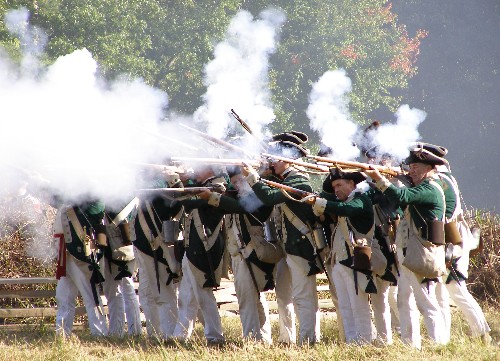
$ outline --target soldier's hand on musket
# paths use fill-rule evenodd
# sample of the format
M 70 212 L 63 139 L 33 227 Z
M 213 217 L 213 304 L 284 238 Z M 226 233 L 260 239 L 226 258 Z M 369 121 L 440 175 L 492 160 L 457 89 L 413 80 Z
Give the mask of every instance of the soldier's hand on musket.
M 241 168 L 241 172 L 245 177 L 249 175 L 249 174 L 256 173 L 255 169 L 252 166 L 245 162 L 243 162 L 243 164 Z
M 364 173 L 376 182 L 382 179 L 382 175 L 380 173 L 375 167 L 371 166 L 370 165 L 369 169 L 364 171 Z
M 197 197 L 204 200 L 208 200 L 210 197 L 212 193 L 212 191 L 207 189 L 197 194 Z

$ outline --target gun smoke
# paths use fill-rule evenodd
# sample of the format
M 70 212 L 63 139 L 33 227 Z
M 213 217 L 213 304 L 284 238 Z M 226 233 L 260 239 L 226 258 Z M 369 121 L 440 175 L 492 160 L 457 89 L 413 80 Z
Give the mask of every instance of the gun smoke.
M 271 102 L 271 96 L 268 84 L 269 56 L 276 50 L 279 29 L 285 20 L 285 16 L 283 12 L 273 9 L 269 9 L 260 13 L 259 18 L 255 20 L 248 11 L 239 11 L 230 23 L 224 40 L 216 45 L 214 52 L 214 59 L 205 66 L 205 83 L 207 90 L 203 97 L 204 103 L 194 114 L 195 121 L 207 124 L 207 133 L 220 139 L 241 127 L 232 117 L 227 110 L 234 108 L 250 126 L 255 136 L 261 140 L 264 136 L 264 128 L 274 120 L 274 115 Z M 245 138 L 249 138 L 248 145 L 257 150 L 255 146 L 255 140 L 245 134 Z
M 317 82 L 313 84 L 311 92 L 309 96 L 309 105 L 307 109 L 307 115 L 310 120 L 310 127 L 318 133 L 323 144 L 331 149 L 331 155 L 336 158 L 351 160 L 355 158 L 359 155 L 359 151 L 354 145 L 354 140 L 356 135 L 359 130 L 357 125 L 352 120 L 348 108 L 349 99 L 348 94 L 352 88 L 352 84 L 351 80 L 343 69 L 330 71 L 325 72 Z

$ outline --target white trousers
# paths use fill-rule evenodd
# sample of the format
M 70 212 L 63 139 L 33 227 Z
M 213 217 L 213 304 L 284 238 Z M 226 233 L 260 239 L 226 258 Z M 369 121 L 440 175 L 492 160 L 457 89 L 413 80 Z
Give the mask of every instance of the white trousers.
M 97 336 L 107 336 L 108 332 L 108 328 L 105 314 L 103 312 L 102 303 L 100 307 L 96 306 L 91 287 L 90 280 L 92 272 L 89 268 L 89 264 L 76 259 L 67 252 L 66 255 L 66 276 L 60 278 L 57 284 L 56 291 L 57 312 L 56 315 L 56 334 L 64 336 L 71 336 L 74 320 L 76 304 L 76 298 L 80 292 L 87 312 L 89 328 L 92 335 Z
M 400 323 L 399 312 L 397 304 L 397 299 L 398 287 L 397 285 L 395 286 L 390 286 L 389 289 L 389 294 L 388 298 L 391 312 L 391 324 L 392 330 L 400 334 Z
M 276 264 L 275 291 L 277 302 L 279 318 L 279 332 L 278 341 L 283 343 L 290 344 L 296 344 L 296 323 L 295 325 L 296 318 L 292 295 L 292 290 L 291 275 L 285 257 Z
M 442 344 L 446 344 L 445 325 L 443 315 L 436 296 L 436 282 L 420 283 L 415 274 L 404 266 L 400 266 L 400 276 L 398 284 L 398 307 L 400 316 L 401 338 L 404 343 L 419 349 L 421 348 L 420 319 L 419 310 L 423 317 L 424 321 L 429 337 L 437 343 Z
M 391 309 L 389 300 L 391 283 L 387 281 L 383 280 L 379 277 L 375 277 L 375 281 L 377 290 L 376 294 L 370 294 L 377 335 L 379 340 L 387 344 L 392 344 L 393 342 L 391 320 Z
M 459 285 L 456 281 L 451 281 L 446 287 L 449 293 L 450 297 L 458 308 L 460 309 L 469 325 L 473 337 L 479 337 L 491 331 L 483 312 L 480 306 L 468 290 L 465 281 L 461 281 Z
M 341 314 L 344 329 L 345 337 L 347 343 L 357 342 L 362 343 L 371 342 L 373 337 L 372 330 L 371 314 L 368 295 L 359 288 L 357 295 L 354 282 L 353 270 L 338 263 L 333 266 L 331 274 L 337 293 L 339 309 Z
M 293 303 L 299 322 L 298 344 L 313 343 L 320 341 L 320 316 L 318 299 L 316 281 L 316 275 L 308 276 L 299 262 L 303 262 L 301 257 L 291 255 L 287 254 L 286 258 L 286 262 L 289 268 L 291 277 Z
M 205 336 L 208 342 L 224 342 L 225 339 L 223 335 L 221 321 L 216 300 L 212 288 L 204 288 L 198 285 L 192 270 L 193 266 L 189 261 L 185 255 L 182 262 L 183 277 L 181 281 L 179 296 L 179 321 L 175 328 L 174 337 L 185 340 L 191 336 L 199 306 L 203 316 Z
M 329 290 L 331 295 L 332 301 L 334 305 L 337 317 L 337 322 L 339 330 L 339 340 L 345 342 L 345 333 L 344 331 L 342 318 L 339 307 L 338 302 L 338 298 L 336 289 L 334 283 L 333 284 L 332 273 L 331 275 L 332 269 L 331 264 L 325 264 L 325 267 L 327 267 L 328 274 L 329 280 Z
M 101 261 L 101 270 L 105 279 L 103 286 L 104 295 L 107 297 L 109 324 L 109 335 L 121 337 L 125 334 L 125 318 L 128 326 L 128 334 L 133 335 L 139 335 L 142 329 L 141 324 L 139 303 L 135 291 L 132 278 L 126 277 L 116 281 L 114 278 L 119 272 L 118 266 L 111 262 L 111 272 L 109 268 L 110 262 L 104 257 Z
M 178 284 L 171 283 L 167 286 L 168 273 L 165 265 L 159 262 L 158 267 L 160 289 L 158 291 L 158 286 L 154 262 L 154 258 L 143 253 L 136 249 L 135 254 L 139 269 L 139 300 L 146 319 L 146 329 L 149 336 L 155 336 L 163 338 L 167 338 L 172 336 L 178 319 Z
M 436 284 L 436 296 L 442 315 L 444 326 L 442 336 L 442 342 L 447 343 L 450 341 L 451 333 L 451 320 L 450 299 L 449 294 L 446 286 L 442 278 L 440 282 Z
M 246 261 L 239 255 L 232 257 L 232 268 L 234 276 L 234 282 L 236 294 L 238 300 L 240 319 L 242 324 L 243 338 L 251 338 L 257 340 L 261 340 L 269 344 L 273 343 L 272 342 L 268 303 L 263 292 L 257 292 L 255 287 Z M 254 264 L 250 267 L 256 267 Z

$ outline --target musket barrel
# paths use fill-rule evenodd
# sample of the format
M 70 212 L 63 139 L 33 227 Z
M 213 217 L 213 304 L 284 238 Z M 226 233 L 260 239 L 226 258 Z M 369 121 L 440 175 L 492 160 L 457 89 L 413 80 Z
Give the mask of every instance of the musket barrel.
M 307 162 L 300 161 L 267 153 L 262 153 L 263 158 L 264 157 L 269 158 L 281 161 L 296 165 L 298 166 L 305 167 L 316 170 L 321 172 L 325 172 L 325 173 L 329 172 L 329 168 L 326 166 L 324 166 Z
M 188 157 L 171 157 L 172 162 L 193 163 L 218 164 L 223 165 L 236 165 L 243 166 L 244 164 L 248 164 L 253 167 L 260 168 L 260 162 L 253 160 L 244 159 L 230 158 L 229 159 L 225 158 L 210 158 Z
M 183 173 L 186 171 L 185 170 L 176 166 L 164 165 L 160 164 L 146 163 L 137 162 L 132 164 L 139 167 L 148 168 L 154 169 L 160 171 L 169 171 L 177 173 Z
M 339 160 L 324 157 L 309 155 L 307 157 L 323 163 L 328 163 L 333 166 L 337 165 L 342 166 L 354 168 L 358 168 L 363 170 L 367 170 L 371 169 L 370 167 L 377 169 L 379 172 L 394 176 L 401 174 L 401 172 L 396 169 L 392 167 L 383 166 L 375 164 L 369 164 L 360 162 Z
M 181 126 L 210 141 L 226 148 L 227 149 L 241 153 L 246 155 L 250 154 L 245 149 L 241 148 L 230 143 L 229 143 L 205 133 L 181 123 L 178 124 L 181 125 Z
M 184 188 L 145 188 L 139 189 L 136 191 L 141 192 L 149 192 L 156 193 L 154 192 L 164 193 L 162 192 L 169 193 L 199 193 L 208 190 L 212 191 L 216 188 L 214 187 L 188 187 Z

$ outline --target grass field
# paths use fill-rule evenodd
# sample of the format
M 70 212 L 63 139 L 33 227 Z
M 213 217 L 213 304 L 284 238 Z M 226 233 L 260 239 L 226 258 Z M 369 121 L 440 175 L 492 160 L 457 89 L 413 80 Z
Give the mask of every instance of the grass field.
M 18 332 L 1 332 L 0 337 L 0 359 L 12 361 L 19 360 L 62 360 L 66 361 L 75 360 L 181 360 L 185 361 L 198 360 L 230 360 L 234 361 L 255 360 L 388 360 L 392 361 L 419 360 L 500 360 L 499 345 L 500 316 L 497 309 L 490 308 L 485 310 L 492 330 L 493 344 L 488 346 L 483 345 L 479 339 L 470 339 L 468 327 L 458 311 L 453 311 L 452 340 L 447 346 L 433 346 L 428 340 L 424 341 L 422 351 L 414 350 L 403 345 L 397 337 L 394 345 L 384 347 L 376 346 L 355 346 L 338 343 L 336 319 L 326 317 L 322 322 L 322 342 L 314 346 L 308 347 L 287 346 L 276 344 L 272 346 L 266 346 L 258 343 L 241 340 L 241 327 L 238 317 L 223 317 L 223 325 L 227 341 L 226 345 L 217 348 L 205 346 L 202 327 L 198 324 L 192 341 L 181 344 L 173 342 L 167 343 L 145 337 L 127 337 L 122 339 L 104 338 L 94 338 L 86 331 L 77 332 L 67 341 L 55 337 L 52 323 Z M 273 336 L 277 336 L 277 321 L 273 325 Z

